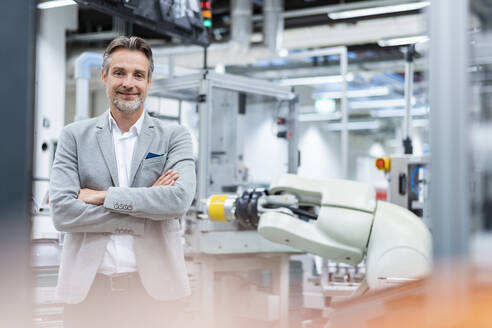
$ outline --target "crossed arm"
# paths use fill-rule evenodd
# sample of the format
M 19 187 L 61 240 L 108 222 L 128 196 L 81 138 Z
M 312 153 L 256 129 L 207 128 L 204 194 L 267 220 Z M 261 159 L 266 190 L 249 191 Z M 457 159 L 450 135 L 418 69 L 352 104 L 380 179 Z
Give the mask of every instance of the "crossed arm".
M 105 200 L 107 191 L 105 190 L 95 190 L 87 188 L 81 188 L 78 193 L 77 199 L 81 200 L 87 204 L 98 205 L 103 205 Z M 179 177 L 179 173 L 177 171 L 169 170 L 164 173 L 164 174 L 160 176 L 152 186 L 152 187 L 163 186 L 173 186 L 175 182 Z
M 165 173 L 157 179 L 153 185 L 148 187 L 111 187 L 107 190 L 91 190 L 80 185 L 77 148 L 77 143 L 73 133 L 68 129 L 64 129 L 59 140 L 55 160 L 52 168 L 50 186 L 50 199 L 54 225 L 59 231 L 72 232 L 103 232 L 116 233 L 120 230 L 131 231 L 135 234 L 143 234 L 145 219 L 158 220 L 174 219 L 184 214 L 190 205 L 194 195 L 196 183 L 194 160 L 192 153 L 191 139 L 188 132 L 184 129 L 177 129 L 170 139 L 171 146 L 168 150 L 168 157 L 164 169 Z

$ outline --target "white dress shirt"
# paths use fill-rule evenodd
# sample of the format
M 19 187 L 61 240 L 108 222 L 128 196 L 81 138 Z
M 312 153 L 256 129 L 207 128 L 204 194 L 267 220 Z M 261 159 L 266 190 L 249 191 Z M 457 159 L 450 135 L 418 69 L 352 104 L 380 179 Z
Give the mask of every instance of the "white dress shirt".
M 143 123 L 144 112 L 128 132 L 122 133 L 116 122 L 109 112 L 109 124 L 113 140 L 115 152 L 118 171 L 118 179 L 120 187 L 128 187 L 129 183 L 131 164 L 135 146 L 139 134 L 140 134 Z M 107 275 L 137 271 L 136 259 L 133 244 L 133 236 L 129 235 L 113 235 L 110 236 L 110 240 L 107 245 L 105 255 L 99 268 L 98 272 Z

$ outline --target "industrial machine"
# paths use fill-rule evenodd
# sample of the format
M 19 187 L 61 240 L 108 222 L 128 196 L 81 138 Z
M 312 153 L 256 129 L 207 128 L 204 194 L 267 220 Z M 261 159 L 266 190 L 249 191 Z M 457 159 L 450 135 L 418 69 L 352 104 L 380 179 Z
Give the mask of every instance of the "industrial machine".
M 378 169 L 386 172 L 389 183 L 388 196 L 387 200 L 392 203 L 408 209 L 420 217 L 424 217 L 425 208 L 424 207 L 428 192 L 427 188 L 429 180 L 428 175 L 427 166 L 429 162 L 429 156 L 400 155 L 390 157 L 378 158 L 375 163 Z
M 181 104 L 180 123 L 188 127 L 193 139 L 197 141 L 197 193 L 195 201 L 186 217 L 182 220 L 185 245 L 185 255 L 190 265 L 189 272 L 196 311 L 200 312 L 201 323 L 205 322 L 210 326 L 232 326 L 223 322 L 226 316 L 234 316 L 235 320 L 246 318 L 268 322 L 278 322 L 278 327 L 288 327 L 289 303 L 289 255 L 303 252 L 295 248 L 270 241 L 246 224 L 240 225 L 234 222 L 214 222 L 207 219 L 205 200 L 213 194 L 222 193 L 239 193 L 253 186 L 268 186 L 270 177 L 281 172 L 296 173 L 299 161 L 299 154 L 297 144 L 297 98 L 290 87 L 278 85 L 272 82 L 241 76 L 217 73 L 208 69 L 196 73 L 154 80 L 148 97 L 177 101 Z M 241 306 L 237 307 L 230 299 L 242 295 Z M 268 290 L 256 288 L 264 282 Z M 167 113 L 167 106 L 163 106 L 160 115 Z M 247 296 L 242 284 L 249 285 Z M 250 275 L 258 277 L 248 281 Z
M 379 289 L 387 286 L 387 280 L 400 281 L 421 277 L 430 272 L 432 264 L 432 237 L 427 227 L 421 219 L 405 208 L 383 201 L 376 201 L 376 194 L 374 188 L 357 182 L 342 180 L 317 181 L 290 174 L 278 176 L 267 189 L 256 189 L 244 192 L 240 195 L 214 195 L 208 199 L 208 213 L 211 221 L 233 221 L 242 226 L 258 230 L 261 236 L 276 243 L 292 246 L 334 261 L 357 266 L 365 257 L 366 274 L 365 278 L 369 289 Z
M 216 222 L 200 219 L 206 208 L 200 201 L 218 193 L 236 193 L 248 188 L 252 185 L 268 185 L 269 177 L 278 172 L 296 173 L 298 162 L 296 115 L 296 96 L 289 87 L 281 86 L 271 82 L 228 74 L 219 74 L 209 70 L 204 70 L 198 73 L 164 79 L 154 80 L 149 96 L 184 101 L 183 125 L 187 125 L 198 141 L 197 180 L 197 197 L 194 208 L 195 214 L 186 221 L 186 239 L 194 254 L 240 254 L 283 252 L 296 252 L 293 248 L 268 241 L 246 226 L 240 226 L 226 222 Z M 284 124 L 278 124 L 278 118 L 282 118 Z M 280 137 L 282 131 L 286 137 Z

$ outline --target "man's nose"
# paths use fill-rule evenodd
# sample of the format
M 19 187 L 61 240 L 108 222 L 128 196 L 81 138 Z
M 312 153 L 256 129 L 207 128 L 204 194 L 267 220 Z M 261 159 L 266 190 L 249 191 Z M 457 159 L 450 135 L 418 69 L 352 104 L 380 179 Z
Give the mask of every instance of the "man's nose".
M 127 75 L 123 80 L 123 87 L 124 87 L 128 89 L 133 88 L 135 85 L 135 80 L 132 75 Z

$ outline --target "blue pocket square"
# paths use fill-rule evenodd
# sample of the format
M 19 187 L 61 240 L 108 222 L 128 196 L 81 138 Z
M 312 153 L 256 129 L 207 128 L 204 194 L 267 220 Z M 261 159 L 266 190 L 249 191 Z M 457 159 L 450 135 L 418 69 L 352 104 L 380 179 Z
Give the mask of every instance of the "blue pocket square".
M 157 154 L 149 152 L 146 157 L 145 159 L 148 159 L 156 157 L 160 157 L 164 155 L 165 154 Z

